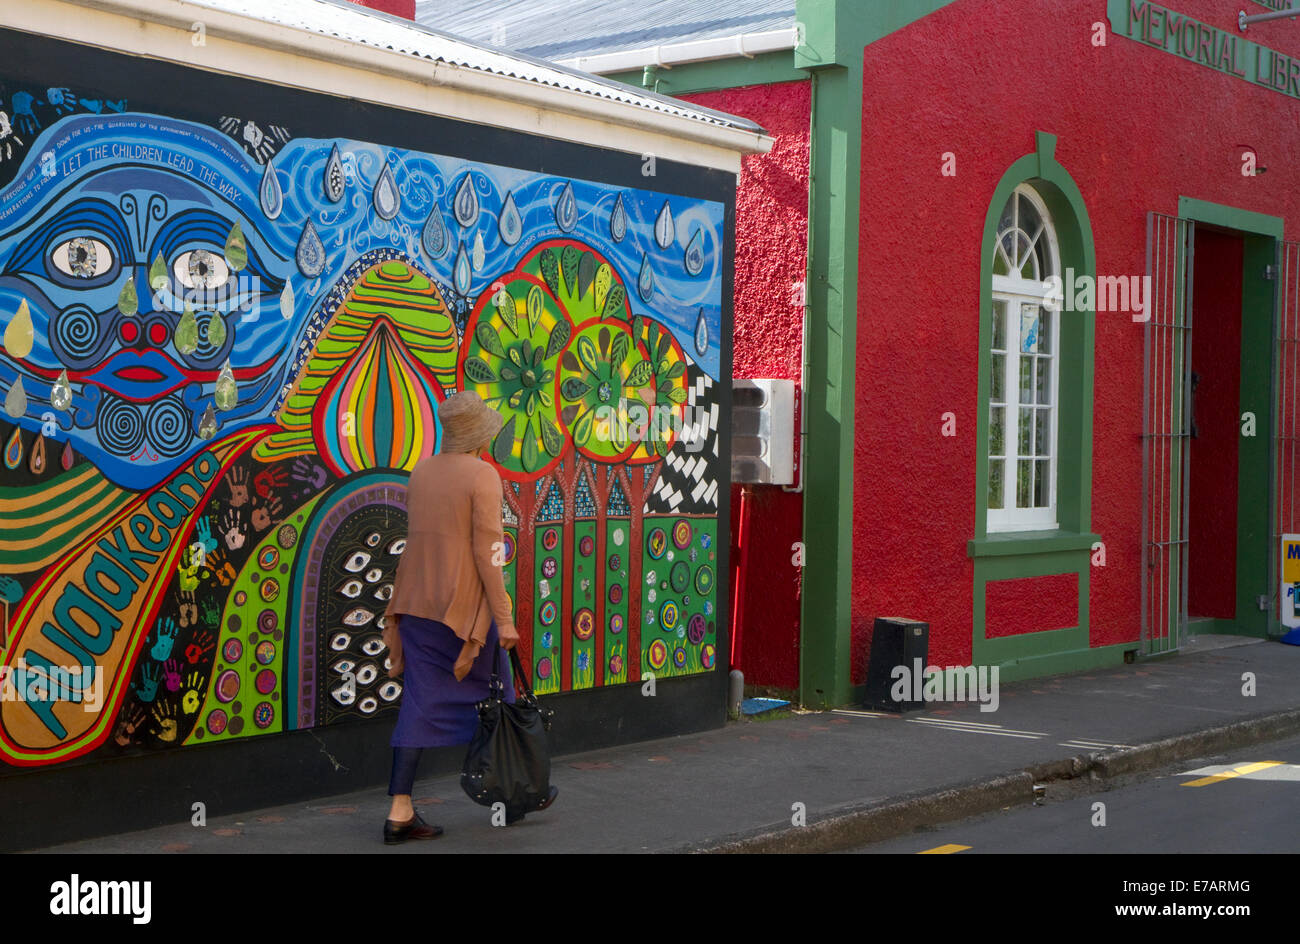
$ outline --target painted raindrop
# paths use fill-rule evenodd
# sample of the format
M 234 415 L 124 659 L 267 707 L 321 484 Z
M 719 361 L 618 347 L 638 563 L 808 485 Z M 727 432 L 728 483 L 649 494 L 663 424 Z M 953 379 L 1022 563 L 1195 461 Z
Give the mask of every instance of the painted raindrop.
M 208 440 L 212 439 L 216 432 L 217 427 L 213 405 L 209 403 L 200 421 L 198 431 L 199 436 L 203 439 Z
M 46 458 L 45 439 L 44 434 L 38 433 L 37 437 L 33 445 L 29 461 L 29 468 L 32 474 L 39 475 L 45 471 Z
M 322 272 L 325 265 L 325 248 L 310 218 L 306 223 L 297 246 L 295 257 L 300 272 L 307 278 L 315 278 Z
M 260 202 L 264 213 L 268 219 L 273 220 L 279 216 L 283 208 L 283 193 L 271 160 L 267 160 L 259 191 Z
M 224 247 L 224 253 L 226 261 L 230 268 L 235 271 L 241 271 L 247 264 L 247 247 L 239 222 L 235 222 L 229 234 Z
M 343 198 L 346 178 L 338 146 L 334 145 L 325 166 L 323 180 L 325 197 L 332 202 L 337 202 Z
M 27 398 L 23 384 L 23 378 L 18 376 L 6 395 L 4 403 L 6 413 L 13 418 L 18 418 L 24 415 L 27 409 Z
M 117 306 L 120 312 L 127 317 L 134 316 L 138 310 L 138 296 L 134 284 L 134 279 L 129 275 L 119 295 Z
M 499 230 L 502 241 L 507 245 L 515 245 L 519 240 L 522 234 L 522 220 L 513 196 L 512 192 L 508 192 L 499 219 Z
M 555 208 L 555 216 L 557 224 L 562 231 L 569 232 L 576 228 L 577 218 L 577 206 L 571 183 L 566 183 Z
M 194 354 L 198 347 L 199 341 L 199 334 L 197 321 L 193 309 L 187 305 L 174 333 L 173 343 L 178 353 L 188 356 Z
M 14 358 L 26 358 L 31 352 L 34 345 L 34 327 L 27 301 L 23 299 L 20 303 L 16 313 L 5 328 L 3 339 L 5 350 Z
M 708 348 L 709 341 L 707 324 L 704 315 L 703 308 L 700 308 L 695 331 L 694 341 L 696 352 L 701 356 L 705 354 Z
M 57 410 L 67 410 L 72 404 L 72 392 L 67 371 L 63 369 L 52 387 L 50 397 L 51 405 Z
M 4 458 L 4 462 L 7 467 L 11 469 L 16 469 L 21 462 L 23 454 L 22 442 L 20 433 L 21 427 L 15 427 L 13 432 L 5 447 Z
M 656 241 L 661 248 L 666 249 L 673 243 L 675 236 L 675 229 L 672 215 L 668 201 L 665 201 L 655 224 L 655 235 Z
M 428 218 L 422 232 L 421 241 L 424 249 L 431 259 L 440 258 L 446 251 L 448 240 L 448 234 L 439 209 L 435 205 Z
M 295 297 L 291 283 L 286 281 L 285 286 L 280 296 L 279 306 L 282 317 L 287 321 L 293 317 L 295 305 Z
M 219 349 L 224 345 L 227 335 L 227 330 L 223 318 L 219 312 L 213 312 L 207 324 L 206 332 L 208 345 L 212 348 Z
M 627 226 L 627 217 L 622 195 L 620 193 L 616 198 L 615 204 L 610 217 L 610 230 L 612 238 L 617 242 L 622 240 L 626 234 Z
M 704 258 L 702 230 L 697 229 L 688 244 L 684 254 L 684 263 L 686 271 L 693 276 L 698 276 L 704 268 Z
M 472 264 L 474 271 L 481 271 L 485 262 L 485 249 L 481 232 L 475 234 L 472 252 Z
M 471 281 L 471 270 L 469 261 L 463 243 L 459 248 L 454 266 L 454 280 L 457 291 L 463 295 L 468 295 Z
M 70 442 L 66 440 L 61 456 L 61 466 L 66 471 L 71 469 L 75 461 L 75 454 Z
M 643 253 L 643 260 L 638 279 L 638 291 L 643 301 L 649 302 L 653 293 L 654 287 L 653 274 L 650 265 L 648 255 Z
M 215 387 L 214 400 L 216 407 L 223 411 L 228 411 L 234 408 L 237 403 L 238 397 L 237 386 L 229 359 L 227 359 L 219 374 Z
M 458 189 L 453 202 L 454 213 L 458 223 L 463 227 L 468 228 L 474 225 L 478 217 L 480 209 L 477 193 L 472 180 L 472 173 L 467 173 Z
M 381 171 L 373 193 L 373 204 L 377 214 L 382 220 L 391 220 L 396 216 L 400 208 L 400 195 L 396 183 L 389 165 L 385 164 Z

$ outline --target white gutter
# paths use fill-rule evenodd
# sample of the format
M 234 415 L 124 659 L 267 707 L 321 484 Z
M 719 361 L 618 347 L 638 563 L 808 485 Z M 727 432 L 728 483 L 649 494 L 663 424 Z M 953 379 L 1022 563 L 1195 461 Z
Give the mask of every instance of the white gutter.
M 769 136 L 653 110 L 646 107 L 368 45 L 181 0 L 27 0 L 5 10 L 4 26 L 75 42 L 254 79 L 552 137 L 572 138 L 575 124 L 562 116 L 577 118 L 588 143 L 638 154 L 646 153 L 739 172 L 740 154 L 768 152 L 774 143 Z M 193 42 L 198 23 L 203 27 L 203 44 Z
M 600 75 L 640 69 L 650 66 L 669 68 L 675 65 L 742 57 L 751 58 L 759 54 L 792 50 L 798 46 L 798 28 L 791 28 L 702 40 L 698 40 L 560 60 L 555 60 L 559 64 Z

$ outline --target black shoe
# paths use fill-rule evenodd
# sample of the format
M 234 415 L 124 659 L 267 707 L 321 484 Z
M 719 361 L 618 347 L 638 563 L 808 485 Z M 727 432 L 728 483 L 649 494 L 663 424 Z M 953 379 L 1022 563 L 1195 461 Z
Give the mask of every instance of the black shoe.
M 399 844 L 411 839 L 432 839 L 442 835 L 444 831 L 441 826 L 430 826 L 423 821 L 416 811 L 411 819 L 403 823 L 399 823 L 390 819 L 385 821 L 384 830 L 384 844 Z
M 530 812 L 542 811 L 548 808 L 552 805 L 558 794 L 558 788 L 554 786 L 550 786 L 547 796 L 535 806 L 530 809 Z

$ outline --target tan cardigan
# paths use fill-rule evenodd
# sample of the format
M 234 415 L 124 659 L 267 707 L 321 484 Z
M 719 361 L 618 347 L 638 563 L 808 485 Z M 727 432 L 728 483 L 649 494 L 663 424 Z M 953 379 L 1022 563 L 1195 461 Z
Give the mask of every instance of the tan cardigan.
M 468 674 L 495 618 L 498 629 L 513 627 L 512 605 L 504 584 L 503 567 L 493 561 L 503 552 L 502 506 L 503 488 L 498 473 L 489 463 L 469 454 L 437 454 L 419 461 L 410 475 L 407 494 L 408 536 L 396 575 L 392 596 L 385 613 L 383 638 L 391 653 L 390 675 L 400 674 L 403 664 L 397 616 L 404 614 L 440 621 L 449 626 L 464 643 L 453 670 L 458 681 Z

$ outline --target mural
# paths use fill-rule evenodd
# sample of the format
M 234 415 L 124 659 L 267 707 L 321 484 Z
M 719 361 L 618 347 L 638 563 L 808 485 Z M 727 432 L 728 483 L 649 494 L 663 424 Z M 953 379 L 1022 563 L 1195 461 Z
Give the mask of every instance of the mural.
M 0 84 L 0 443 L 5 457 L 0 474 L 0 758 L 12 766 L 53 764 L 92 752 L 168 747 L 341 723 L 396 710 L 402 681 L 388 678 L 380 629 L 406 532 L 405 477 L 440 441 L 436 405 L 454 390 L 475 389 L 507 419 L 490 452 L 505 482 L 506 576 L 538 692 L 570 691 L 715 670 L 717 655 L 719 404 L 724 208 L 720 203 L 566 178 L 490 164 L 339 138 L 302 137 L 283 125 L 220 115 L 207 123 L 136 110 L 129 99 L 86 98 L 70 89 Z

